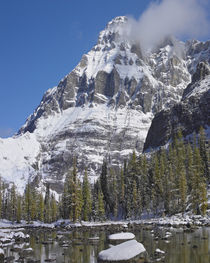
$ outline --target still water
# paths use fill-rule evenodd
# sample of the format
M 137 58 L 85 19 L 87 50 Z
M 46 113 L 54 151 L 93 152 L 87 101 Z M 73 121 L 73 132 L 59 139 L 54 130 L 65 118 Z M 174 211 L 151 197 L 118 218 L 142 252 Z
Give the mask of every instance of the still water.
M 43 262 L 88 263 L 97 263 L 97 256 L 100 251 L 109 247 L 109 243 L 107 239 L 108 235 L 117 231 L 102 231 L 91 229 L 87 230 L 67 231 L 57 231 L 35 230 L 29 231 L 30 239 L 29 243 L 21 244 L 22 248 L 32 247 L 33 252 L 26 256 L 21 261 L 17 252 L 9 246 L 7 250 L 7 256 L 11 257 L 11 262 Z M 143 227 L 137 230 L 133 229 L 126 230 L 132 232 L 136 235 L 136 239 L 144 245 L 149 255 L 150 262 L 181 263 L 210 263 L 210 228 L 208 227 L 199 228 L 192 232 L 187 232 L 182 229 L 162 228 L 158 228 L 148 229 Z M 155 249 L 159 249 L 165 252 L 165 254 L 157 253 Z

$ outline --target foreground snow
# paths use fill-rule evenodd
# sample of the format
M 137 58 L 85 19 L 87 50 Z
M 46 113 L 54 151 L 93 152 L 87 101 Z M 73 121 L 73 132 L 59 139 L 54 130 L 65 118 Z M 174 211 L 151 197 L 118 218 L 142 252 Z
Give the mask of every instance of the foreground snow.
M 116 246 L 112 246 L 112 247 L 106 250 L 101 251 L 98 256 L 98 259 L 104 261 L 113 261 L 128 260 L 133 258 L 146 251 L 146 250 L 143 245 L 135 240 L 131 240 L 120 244 Z
M 128 240 L 136 238 L 134 237 L 136 236 L 132 233 L 128 233 L 130 232 L 125 233 L 121 232 L 122 233 L 118 233 L 110 235 L 109 236 L 109 240 Z

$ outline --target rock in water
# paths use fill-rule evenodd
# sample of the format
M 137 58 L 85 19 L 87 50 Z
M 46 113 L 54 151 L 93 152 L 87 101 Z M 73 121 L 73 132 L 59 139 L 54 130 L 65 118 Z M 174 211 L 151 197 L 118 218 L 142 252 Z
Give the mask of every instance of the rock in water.
M 130 240 L 135 238 L 135 235 L 133 233 L 125 232 L 120 232 L 122 233 L 116 233 L 111 235 L 110 234 L 108 238 L 110 239 L 108 240 Z
M 144 252 L 146 252 L 146 250 L 143 245 L 135 240 L 131 240 L 115 246 L 113 246 L 106 250 L 101 251 L 98 256 L 98 262 L 104 262 L 102 263 L 113 262 L 136 262 L 132 260 L 137 260 L 136 263 Z

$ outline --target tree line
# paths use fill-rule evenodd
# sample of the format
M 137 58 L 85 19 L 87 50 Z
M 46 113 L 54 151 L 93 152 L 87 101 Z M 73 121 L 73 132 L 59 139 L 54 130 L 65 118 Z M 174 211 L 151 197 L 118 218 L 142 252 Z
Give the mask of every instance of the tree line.
M 94 183 L 90 185 L 87 169 L 84 172 L 83 181 L 79 180 L 77 170 L 77 159 L 74 157 L 73 166 L 66 176 L 63 191 L 57 201 L 55 195 L 50 189 L 50 184 L 46 184 L 46 189 L 44 194 L 35 188 L 28 181 L 23 195 L 18 194 L 14 184 L 8 189 L 3 182 L 0 182 L 0 217 L 19 222 L 23 219 L 29 223 L 35 220 L 37 220 L 47 223 L 53 222 L 60 218 L 65 219 L 69 219 L 74 222 L 82 220 L 89 221 L 127 219 L 139 219 L 146 216 L 156 216 L 171 215 L 182 212 L 191 211 L 195 214 L 200 214 L 205 215 L 207 208 L 207 187 L 210 182 L 209 163 L 209 149 L 205 135 L 204 129 L 200 129 L 199 136 L 194 135 L 194 139 L 188 142 L 184 140 L 180 130 L 166 149 L 161 149 L 153 153 L 136 155 L 135 150 L 130 158 L 124 162 L 120 169 L 115 169 L 109 165 L 104 161 L 101 169 L 101 173 L 98 180 Z

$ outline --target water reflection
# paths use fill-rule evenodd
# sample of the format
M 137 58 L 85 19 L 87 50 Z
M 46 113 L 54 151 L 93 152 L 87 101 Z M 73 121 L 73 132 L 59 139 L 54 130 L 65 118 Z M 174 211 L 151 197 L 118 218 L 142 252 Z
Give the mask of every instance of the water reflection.
M 82 263 L 97 263 L 97 256 L 100 251 L 109 247 L 109 244 L 107 240 L 107 235 L 114 233 L 117 230 L 109 231 L 102 231 L 92 229 L 83 231 L 53 231 L 37 230 L 29 231 L 30 237 L 30 244 L 22 244 L 23 248 L 32 247 L 34 252 L 32 255 L 20 262 L 33 262 L 37 260 L 37 262 Z M 181 229 L 171 229 L 159 228 L 147 229 L 142 228 L 137 230 L 128 230 L 136 235 L 136 239 L 144 245 L 150 257 L 151 262 L 184 263 L 210 263 L 210 228 L 200 228 L 192 232 L 186 232 Z M 12 247 L 8 247 L 7 252 L 7 256 L 14 256 L 12 263 L 19 259 L 18 253 L 11 250 Z M 164 251 L 166 254 L 160 254 L 159 250 Z

